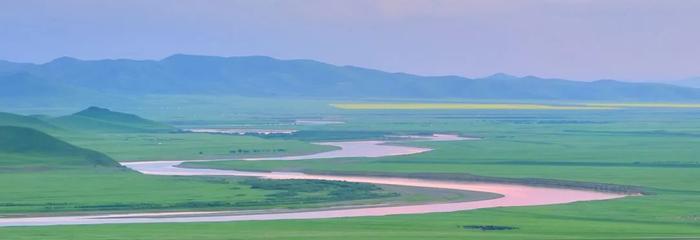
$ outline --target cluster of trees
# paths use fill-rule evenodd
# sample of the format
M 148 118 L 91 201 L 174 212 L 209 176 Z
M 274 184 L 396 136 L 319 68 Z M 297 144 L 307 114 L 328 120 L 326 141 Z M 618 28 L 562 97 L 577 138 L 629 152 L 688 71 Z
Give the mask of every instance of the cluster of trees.
M 240 149 L 230 150 L 229 153 L 232 154 L 254 153 L 276 152 L 286 152 L 286 149 L 279 148 L 277 149 Z
M 280 148 L 279 148 L 277 149 L 235 149 L 229 150 L 229 154 L 240 154 L 259 153 L 270 153 L 281 152 L 285 152 L 288 150 Z M 201 155 L 205 154 L 205 152 L 203 151 L 199 151 L 198 154 Z
M 485 225 L 463 225 L 465 226 L 460 226 L 464 229 L 470 229 L 486 231 L 491 231 L 508 230 L 512 230 L 519 229 L 516 227 L 505 226 Z
M 387 135 L 391 135 L 391 132 L 379 131 L 357 131 L 335 130 L 303 130 L 289 134 L 277 134 L 263 135 L 259 136 L 261 137 L 269 139 L 274 139 L 297 140 L 310 142 L 317 141 L 327 141 L 342 140 L 346 141 L 351 140 L 378 139 L 380 139 Z

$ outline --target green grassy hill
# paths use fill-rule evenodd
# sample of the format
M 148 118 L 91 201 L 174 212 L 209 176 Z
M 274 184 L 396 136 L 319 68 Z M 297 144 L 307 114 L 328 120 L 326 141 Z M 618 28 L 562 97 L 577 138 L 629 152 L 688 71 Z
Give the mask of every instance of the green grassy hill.
M 8 113 L 0 112 L 0 126 L 11 126 L 31 128 L 43 131 L 49 132 L 60 131 L 61 129 L 36 117 L 26 116 Z
M 119 164 L 104 154 L 75 146 L 32 128 L 8 126 L 0 126 L 0 169 L 5 168 L 16 169 L 28 167 L 40 167 L 45 168 L 81 166 L 94 167 L 98 166 L 109 167 L 119 166 Z
M 71 115 L 51 119 L 50 122 L 58 126 L 68 129 L 72 129 L 81 131 L 98 132 L 113 132 L 117 133 L 130 132 L 149 132 L 153 133 L 160 132 L 170 132 L 176 130 L 174 127 L 164 124 L 142 118 L 136 115 L 111 111 L 112 110 L 96 107 L 91 107 Z

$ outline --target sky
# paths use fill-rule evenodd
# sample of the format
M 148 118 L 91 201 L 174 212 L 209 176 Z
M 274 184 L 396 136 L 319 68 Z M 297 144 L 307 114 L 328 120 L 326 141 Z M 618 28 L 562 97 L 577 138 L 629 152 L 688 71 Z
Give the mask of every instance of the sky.
M 352 65 L 396 72 L 405 72 L 426 75 L 459 75 L 469 77 L 480 77 L 500 73 L 580 80 L 613 79 L 633 81 L 668 81 L 700 76 L 700 1 L 692 0 L 537 0 L 487 0 L 483 1 L 449 0 L 174 0 L 0 0 L 0 59 L 19 62 L 43 63 L 62 56 L 68 56 L 85 59 L 125 58 L 136 59 L 160 59 L 176 53 L 228 56 L 263 55 L 286 59 L 312 59 L 339 65 Z

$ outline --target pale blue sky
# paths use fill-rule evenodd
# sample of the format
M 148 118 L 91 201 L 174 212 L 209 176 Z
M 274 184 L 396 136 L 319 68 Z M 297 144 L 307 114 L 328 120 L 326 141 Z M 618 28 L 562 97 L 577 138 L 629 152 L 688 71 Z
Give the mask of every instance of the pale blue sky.
M 458 0 L 433 1 L 401 0 L 390 1 L 370 0 L 284 0 L 228 1 L 122 0 L 105 1 L 87 0 L 3 0 L 0 4 L 0 59 L 25 62 L 45 62 L 60 56 L 71 56 L 84 59 L 116 58 L 157 59 L 176 53 L 228 56 L 251 55 L 266 55 L 286 59 L 306 58 L 342 65 L 354 65 L 385 70 L 435 75 L 451 74 L 475 77 L 501 72 L 517 75 L 533 75 L 584 80 L 611 78 L 626 80 L 675 80 L 700 75 L 700 1 L 586 0 L 553 1 L 547 0 L 476 1 Z

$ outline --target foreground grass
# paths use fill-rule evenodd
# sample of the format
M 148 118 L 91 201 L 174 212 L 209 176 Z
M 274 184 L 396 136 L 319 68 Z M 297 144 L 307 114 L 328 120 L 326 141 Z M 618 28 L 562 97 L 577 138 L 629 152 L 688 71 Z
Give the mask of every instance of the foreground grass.
M 700 225 L 697 221 L 698 216 L 689 213 L 671 203 L 660 204 L 656 197 L 644 197 L 610 201 L 571 204 L 554 206 L 487 209 L 455 213 L 316 220 L 232 222 L 227 223 L 149 224 L 74 226 L 34 227 L 26 227 L 0 229 L 0 236 L 4 239 L 45 239 L 49 240 L 68 239 L 84 240 L 119 239 L 161 239 L 174 240 L 197 239 L 215 240 L 234 239 L 489 239 L 665 239 L 676 237 L 683 237 L 690 239 L 700 237 Z M 489 225 L 514 227 L 518 229 L 499 231 L 486 231 L 466 229 L 460 227 L 466 225 Z
M 72 169 L 24 172 L 3 172 L 0 176 L 0 188 L 3 193 L 0 197 L 0 215 L 35 213 L 109 211 L 128 210 L 132 211 L 157 210 L 169 210 L 224 207 L 228 204 L 261 201 L 265 199 L 265 195 L 274 192 L 270 191 L 250 189 L 250 186 L 233 181 L 225 181 L 212 178 L 194 178 L 146 176 L 126 170 L 114 169 L 82 169 L 76 168 Z

